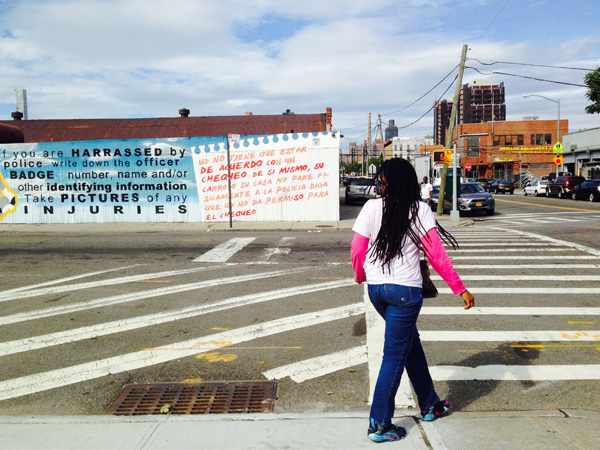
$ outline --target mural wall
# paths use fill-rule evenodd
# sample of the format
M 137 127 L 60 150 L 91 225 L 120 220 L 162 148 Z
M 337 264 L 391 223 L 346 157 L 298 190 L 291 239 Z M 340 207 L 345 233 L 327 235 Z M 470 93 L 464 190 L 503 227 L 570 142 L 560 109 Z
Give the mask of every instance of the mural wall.
M 339 221 L 339 139 L 330 133 L 304 133 L 251 136 L 175 138 L 150 140 L 114 140 L 0 145 L 0 223 L 10 223 L 188 222 L 271 221 Z

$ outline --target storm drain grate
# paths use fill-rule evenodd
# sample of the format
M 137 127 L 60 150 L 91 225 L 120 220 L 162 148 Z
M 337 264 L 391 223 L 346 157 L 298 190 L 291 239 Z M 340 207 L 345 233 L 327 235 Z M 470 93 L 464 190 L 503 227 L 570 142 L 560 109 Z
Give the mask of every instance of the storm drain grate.
M 165 414 L 211 414 L 234 413 L 260 413 L 273 411 L 277 388 L 277 383 L 273 381 L 264 382 L 222 382 L 188 383 L 136 384 L 128 384 L 104 413 L 108 415 L 142 415 Z

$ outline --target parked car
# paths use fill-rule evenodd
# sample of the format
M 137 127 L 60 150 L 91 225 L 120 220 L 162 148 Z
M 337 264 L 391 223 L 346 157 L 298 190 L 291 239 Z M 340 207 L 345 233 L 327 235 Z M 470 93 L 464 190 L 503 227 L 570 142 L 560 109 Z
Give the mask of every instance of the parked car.
M 536 195 L 534 196 L 543 195 L 546 193 L 546 188 L 548 184 L 548 180 L 532 180 L 528 185 L 523 188 L 523 196 L 532 195 Z
M 491 184 L 489 180 L 485 178 L 477 178 L 475 182 L 479 184 L 486 190 L 487 190 L 489 185 Z
M 565 198 L 570 197 L 575 187 L 585 181 L 585 178 L 581 176 L 559 176 L 553 181 L 548 183 L 546 191 L 546 197 L 557 196 L 560 198 Z
M 440 185 L 434 185 L 432 191 L 432 197 L 430 202 L 430 206 L 433 212 L 437 211 L 437 209 L 439 194 Z
M 369 199 L 376 198 L 377 194 L 377 187 L 373 178 L 365 177 L 359 177 L 355 178 L 348 178 L 345 193 L 345 204 L 350 205 L 358 201 L 362 201 L 363 202 Z
M 493 192 L 497 194 L 501 192 L 505 193 L 509 192 L 511 195 L 514 193 L 515 187 L 511 181 L 507 180 L 495 180 L 488 188 L 488 192 Z
M 590 180 L 586 180 L 581 183 L 574 188 L 572 194 L 572 199 L 575 200 L 582 199 L 586 199 L 592 202 L 600 200 L 600 179 L 594 179 Z
M 492 195 L 477 183 L 462 183 L 460 187 L 460 195 L 457 199 L 457 207 L 460 212 L 469 212 L 484 211 L 488 215 L 493 215 L 495 210 L 495 201 Z M 443 212 L 452 210 L 452 199 L 447 197 L 443 199 Z

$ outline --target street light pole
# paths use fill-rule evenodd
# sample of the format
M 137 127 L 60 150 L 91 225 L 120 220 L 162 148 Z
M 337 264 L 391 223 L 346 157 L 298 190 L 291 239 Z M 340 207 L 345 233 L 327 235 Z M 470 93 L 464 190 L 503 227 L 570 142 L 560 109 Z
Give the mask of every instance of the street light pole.
M 526 94 L 522 96 L 524 97 L 522 98 L 534 97 L 540 97 L 547 100 L 558 104 L 558 109 L 557 132 L 556 136 L 557 141 L 557 143 L 560 142 L 560 100 L 555 100 L 541 95 L 533 94 Z M 559 171 L 559 167 L 557 164 L 556 169 L 556 175 L 558 176 Z

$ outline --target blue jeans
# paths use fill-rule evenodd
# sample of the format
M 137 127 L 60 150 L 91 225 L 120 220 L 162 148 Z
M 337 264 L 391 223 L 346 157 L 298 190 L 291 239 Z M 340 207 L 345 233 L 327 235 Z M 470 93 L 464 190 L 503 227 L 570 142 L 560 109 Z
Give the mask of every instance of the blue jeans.
M 434 388 L 416 325 L 417 320 L 423 301 L 421 288 L 389 284 L 382 285 L 368 285 L 369 298 L 377 311 L 385 320 L 385 337 L 383 358 L 374 393 L 370 416 L 379 425 L 386 426 L 390 424 L 395 410 L 395 398 L 400 382 L 405 367 L 417 397 L 421 410 L 426 410 L 440 400 Z

